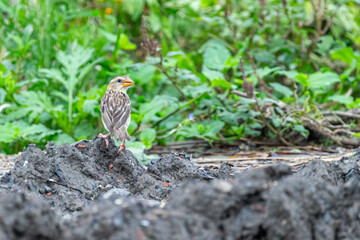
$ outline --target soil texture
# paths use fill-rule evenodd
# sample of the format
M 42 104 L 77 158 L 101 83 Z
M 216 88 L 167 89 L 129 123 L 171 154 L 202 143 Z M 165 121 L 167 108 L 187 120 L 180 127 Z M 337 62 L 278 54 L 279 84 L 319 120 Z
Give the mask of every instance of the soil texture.
M 2 177 L 0 192 L 0 239 L 139 239 L 312 239 L 360 239 L 360 152 L 356 152 L 353 157 L 345 158 L 332 162 L 325 162 L 320 159 L 312 161 L 296 170 L 285 164 L 279 164 L 264 168 L 249 170 L 230 176 L 231 165 L 223 164 L 218 171 L 200 168 L 193 164 L 190 157 L 182 153 L 173 153 L 164 155 L 145 166 L 140 165 L 129 150 L 119 154 L 113 142 L 106 148 L 103 140 L 96 138 L 91 141 L 83 141 L 70 145 L 57 146 L 49 142 L 46 150 L 42 151 L 34 146 L 30 146 L 16 163 L 13 169 Z

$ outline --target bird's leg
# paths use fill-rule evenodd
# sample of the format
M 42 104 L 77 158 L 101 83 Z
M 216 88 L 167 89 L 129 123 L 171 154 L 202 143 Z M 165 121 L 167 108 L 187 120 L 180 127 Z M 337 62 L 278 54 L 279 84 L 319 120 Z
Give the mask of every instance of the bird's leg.
M 98 136 L 99 138 L 103 138 L 104 139 L 106 144 L 106 148 L 108 148 L 109 143 L 108 139 L 111 134 L 112 133 L 105 134 L 105 135 L 101 133 L 99 133 Z
M 119 151 L 119 153 L 122 152 L 122 150 L 126 148 L 125 142 L 125 138 L 123 141 L 123 144 L 120 145 L 118 153 Z

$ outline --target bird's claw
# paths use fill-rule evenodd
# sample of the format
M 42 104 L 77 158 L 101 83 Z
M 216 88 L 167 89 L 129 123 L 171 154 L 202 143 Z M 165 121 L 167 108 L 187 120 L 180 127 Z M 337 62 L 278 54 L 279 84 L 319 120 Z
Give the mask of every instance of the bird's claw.
M 108 148 L 109 144 L 109 140 L 108 139 L 110 135 L 110 133 L 105 135 L 101 133 L 99 133 L 98 136 L 99 138 L 103 138 L 104 139 L 106 144 L 106 148 Z
M 118 153 L 122 152 L 122 150 L 124 150 L 126 148 L 125 141 L 124 139 L 123 144 L 121 144 L 119 148 Z
M 125 149 L 121 146 L 120 145 L 118 152 L 118 153 L 122 153 L 122 150 Z

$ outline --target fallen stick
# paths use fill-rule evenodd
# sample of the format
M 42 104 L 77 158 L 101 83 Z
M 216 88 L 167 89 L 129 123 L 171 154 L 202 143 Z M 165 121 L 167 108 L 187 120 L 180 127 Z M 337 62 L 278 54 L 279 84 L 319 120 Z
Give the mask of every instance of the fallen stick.
M 68 185 L 64 183 L 62 183 L 52 179 L 47 179 L 37 175 L 33 173 L 29 172 L 32 175 L 43 180 L 47 182 L 54 183 L 68 188 L 74 190 L 78 191 L 82 194 L 84 194 L 81 190 L 74 187 Z
M 346 156 L 350 156 L 354 153 L 353 152 L 349 152 L 344 154 L 339 154 L 328 156 L 317 156 L 315 155 L 307 157 L 249 157 L 229 158 L 216 158 L 218 159 L 212 158 L 199 158 L 194 160 L 197 164 L 210 163 L 231 162 L 252 161 L 256 160 L 259 161 L 263 161 L 267 160 L 278 161 L 295 162 L 299 161 L 310 160 L 309 161 L 317 158 L 321 159 L 325 161 L 332 161 L 340 158 Z
M 334 111 L 324 111 L 320 113 L 323 115 L 336 115 L 340 117 L 352 118 L 359 119 L 360 119 L 360 114 L 355 113 L 347 111 L 348 112 Z

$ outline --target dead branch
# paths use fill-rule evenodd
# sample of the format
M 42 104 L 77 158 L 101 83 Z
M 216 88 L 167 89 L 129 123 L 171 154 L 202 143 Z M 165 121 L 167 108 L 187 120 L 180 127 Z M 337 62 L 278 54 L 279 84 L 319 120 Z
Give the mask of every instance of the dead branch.
M 142 36 L 143 40 L 141 44 L 142 48 L 151 56 L 155 56 L 159 49 L 158 47 L 158 43 L 156 39 L 150 39 L 145 25 L 146 19 L 144 18 L 147 18 L 143 15 L 141 20 L 141 26 Z
M 178 85 L 176 76 L 174 77 L 171 76 L 164 67 L 163 64 L 163 56 L 158 45 L 158 43 L 156 39 L 149 39 L 148 33 L 146 28 L 145 23 L 146 20 L 144 15 L 143 14 L 142 19 L 141 26 L 143 41 L 141 45 L 144 50 L 151 56 L 155 56 L 155 55 L 159 54 L 160 58 L 160 64 L 158 64 L 158 66 L 162 73 L 170 80 L 173 85 L 184 99 L 187 100 L 189 99 L 187 97 Z M 177 64 L 175 70 L 176 73 L 177 68 Z
M 298 87 L 295 81 L 293 85 L 294 85 L 294 95 L 296 104 L 296 108 L 299 108 L 300 104 L 299 106 L 299 101 L 297 93 L 298 89 Z
M 320 113 L 323 115 L 334 115 L 338 116 L 342 118 L 347 118 L 360 119 L 360 114 L 356 113 L 355 113 L 350 110 L 350 111 L 345 112 L 337 111 L 324 111 Z
M 354 137 L 355 137 L 355 133 L 349 130 L 343 129 L 337 129 L 332 132 L 337 135 L 337 134 L 342 133 L 343 133 L 349 136 Z
M 337 136 L 335 133 L 328 128 L 320 124 L 317 120 L 307 117 L 302 117 L 301 120 L 305 127 L 310 130 L 317 133 L 330 139 L 337 144 L 341 146 L 345 145 L 358 146 L 360 145 L 360 141 L 352 138 L 342 137 Z
M 243 75 L 243 84 L 242 86 L 246 93 L 245 97 L 250 98 L 255 100 L 255 102 L 254 106 L 256 111 L 260 112 L 260 120 L 273 134 L 277 135 L 278 139 L 285 145 L 290 146 L 291 144 L 284 139 L 281 135 L 280 131 L 274 128 L 265 117 L 269 114 L 267 112 L 267 108 L 263 109 L 262 110 L 254 93 L 254 87 L 252 83 L 247 81 L 244 69 L 242 58 L 240 58 L 240 68 Z M 249 58 L 252 65 L 255 76 L 258 78 L 259 82 L 263 84 L 259 85 L 266 89 L 266 87 L 269 88 L 263 80 L 258 76 L 256 71 L 256 67 L 252 58 L 250 54 L 248 53 Z M 234 94 L 245 96 L 239 91 L 235 90 Z M 238 106 L 242 103 L 240 101 L 233 106 Z M 270 95 L 271 90 L 266 94 Z M 265 111 L 265 115 L 264 117 L 264 113 Z
M 347 145 L 348 146 L 358 147 L 360 144 L 360 138 L 359 140 L 355 138 L 355 132 L 350 130 L 349 126 L 342 121 L 341 117 L 345 118 L 360 119 L 360 111 L 352 110 L 347 112 L 333 111 L 326 111 L 322 112 L 322 115 L 332 115 L 332 119 L 342 124 L 338 126 L 334 126 L 330 124 L 330 118 L 326 117 L 321 120 L 317 120 L 307 115 L 305 116 L 300 116 L 299 120 L 303 123 L 304 127 L 311 131 L 316 133 L 331 140 L 335 143 L 341 146 Z M 276 129 L 269 123 L 264 115 L 264 109 L 261 109 L 256 97 L 252 97 L 255 101 L 254 107 L 256 111 L 260 112 L 260 120 L 272 133 L 276 134 L 279 140 L 285 145 L 290 146 L 291 144 L 282 137 L 279 129 Z M 278 104 L 286 114 L 285 118 L 298 112 L 299 108 L 294 108 L 282 102 Z M 242 92 L 233 89 L 232 93 L 242 97 L 250 98 L 248 95 Z M 237 106 L 241 104 L 239 101 L 237 104 Z
M 254 88 L 253 84 L 247 81 L 246 79 L 247 77 L 244 70 L 244 67 L 242 58 L 240 58 L 240 69 L 242 73 L 243 77 L 243 82 L 242 86 L 247 95 L 247 97 L 252 98 L 254 97 Z
M 233 90 L 230 92 L 241 97 L 245 97 L 244 98 L 248 97 L 248 94 L 247 93 L 236 90 Z
M 315 36 L 311 39 L 311 43 L 310 44 L 307 48 L 306 55 L 306 59 L 309 59 L 310 55 L 310 53 L 312 53 L 314 47 L 318 39 L 328 31 L 333 21 L 333 19 L 336 13 L 336 11 L 333 12 L 329 18 L 325 19 L 326 23 L 324 27 L 322 29 L 322 22 L 323 22 L 326 11 L 327 11 L 328 3 L 323 6 L 322 5 L 322 0 L 318 0 L 318 3 L 316 7 L 315 4 L 314 0 L 310 0 L 313 10 L 314 14 L 313 18 L 316 19 L 316 31 Z

